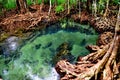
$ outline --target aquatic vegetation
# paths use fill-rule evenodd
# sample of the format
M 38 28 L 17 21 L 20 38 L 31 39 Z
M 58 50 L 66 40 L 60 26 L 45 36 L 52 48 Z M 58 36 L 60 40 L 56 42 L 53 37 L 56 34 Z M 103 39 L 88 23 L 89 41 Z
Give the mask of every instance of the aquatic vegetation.
M 52 58 L 52 62 L 54 66 L 59 60 L 66 60 L 70 62 L 74 62 L 73 61 L 75 57 L 71 54 L 70 50 L 71 52 L 72 46 L 71 44 L 70 46 L 70 43 L 65 42 L 63 43 L 56 49 L 56 53 L 54 57 Z
M 59 78 L 57 73 L 53 69 L 54 69 L 52 64 L 55 60 L 53 59 L 57 52 L 59 51 L 58 48 L 60 45 L 67 42 L 68 43 L 71 45 L 71 48 L 64 46 L 64 49 L 59 50 L 69 50 L 71 54 L 75 57 L 72 62 L 76 61 L 77 57 L 86 55 L 88 52 L 85 48 L 86 45 L 91 44 L 96 44 L 97 34 L 89 25 L 81 25 L 73 22 L 69 22 L 65 25 L 67 26 L 64 28 L 60 25 L 61 23 L 56 24 L 52 26 L 46 28 L 45 30 L 36 32 L 34 36 L 29 40 L 26 41 L 19 51 L 20 55 L 20 56 L 14 59 L 13 59 L 6 64 L 4 63 L 6 58 L 0 57 L 1 66 L 3 66 L 0 69 L 0 75 L 1 75 L 3 79 L 16 80 L 32 79 L 33 80 L 36 78 L 38 78 L 41 80 L 47 80 L 47 77 L 49 80 L 49 77 L 56 78 L 56 80 Z M 51 73 L 52 71 L 53 70 L 53 73 Z M 55 73 L 55 75 L 52 74 Z M 60 57 L 62 57 L 61 55 Z

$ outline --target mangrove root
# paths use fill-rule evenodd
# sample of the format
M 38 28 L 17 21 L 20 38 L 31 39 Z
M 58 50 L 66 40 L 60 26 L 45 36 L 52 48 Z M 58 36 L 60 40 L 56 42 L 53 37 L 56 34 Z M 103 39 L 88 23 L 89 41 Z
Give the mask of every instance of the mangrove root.
M 56 65 L 56 69 L 57 71 L 61 76 L 61 80 L 119 80 L 120 78 L 120 60 L 115 56 L 120 55 L 117 53 L 120 53 L 119 51 L 120 51 L 119 49 L 120 45 L 120 37 L 119 33 L 120 29 L 120 23 L 119 25 L 120 20 L 119 15 L 120 17 L 120 8 L 119 11 L 118 16 L 115 29 L 114 37 L 111 42 L 103 46 L 97 47 L 99 46 L 88 46 L 88 49 L 92 51 L 92 53 L 84 57 L 80 57 L 78 58 L 78 62 L 75 64 L 70 64 L 67 60 L 63 60 L 59 61 Z
M 56 70 L 62 75 L 61 80 L 72 80 L 70 79 L 77 80 L 89 80 L 93 78 L 96 80 L 98 80 L 98 76 L 98 73 L 102 73 L 99 75 L 102 76 L 103 77 L 99 77 L 102 79 L 99 79 L 100 80 L 113 80 L 116 74 L 117 75 L 119 72 L 118 67 L 116 61 L 116 57 L 120 41 L 119 42 L 120 36 L 114 36 L 114 37 L 113 41 L 109 44 L 103 47 L 98 49 L 97 51 L 86 56 L 79 59 L 79 60 L 75 65 L 71 64 L 65 60 L 62 60 L 58 62 L 56 66 Z

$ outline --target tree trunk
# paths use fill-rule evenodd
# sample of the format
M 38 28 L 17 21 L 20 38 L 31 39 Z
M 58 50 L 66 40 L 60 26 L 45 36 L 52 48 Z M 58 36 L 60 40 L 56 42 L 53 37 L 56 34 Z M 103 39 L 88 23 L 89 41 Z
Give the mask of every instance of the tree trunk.
M 55 6 L 57 6 L 57 0 L 55 0 L 54 5 Z
M 67 14 L 70 14 L 70 0 L 66 0 L 68 1 L 68 10 Z
M 81 4 L 80 0 L 78 1 L 79 5 L 79 19 L 81 15 Z
M 50 16 L 50 14 L 52 6 L 51 0 L 49 0 L 50 7 L 49 8 L 48 16 Z
M 41 5 L 39 10 L 40 10 L 41 13 L 44 3 L 44 0 L 42 0 Z
M 87 7 L 86 8 L 89 13 L 90 13 L 90 8 L 92 4 L 92 0 L 87 0 L 87 4 L 86 2 Z
M 25 0 L 16 0 L 16 3 L 18 12 L 22 13 L 22 14 L 27 12 L 27 1 Z
M 105 12 L 103 16 L 106 17 L 107 17 L 107 15 L 109 8 L 109 0 L 107 0 Z
M 37 3 L 35 4 L 38 4 L 38 0 L 34 1 Z

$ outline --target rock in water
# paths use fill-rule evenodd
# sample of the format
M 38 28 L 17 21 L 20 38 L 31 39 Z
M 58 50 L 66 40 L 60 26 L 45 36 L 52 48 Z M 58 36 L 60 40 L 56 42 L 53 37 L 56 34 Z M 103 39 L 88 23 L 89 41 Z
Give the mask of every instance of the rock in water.
M 12 37 L 7 38 L 2 46 L 3 54 L 6 58 L 7 57 L 11 55 L 13 55 L 13 52 L 14 54 L 17 49 L 18 49 L 19 45 L 19 38 L 15 36 L 10 36 Z
M 54 62 L 53 65 L 54 65 L 60 60 L 68 60 L 69 62 L 73 62 L 75 58 L 71 53 L 72 52 L 70 52 L 72 48 L 70 44 L 65 42 L 63 43 L 58 47 L 56 51 L 57 51 L 56 55 L 54 56 L 53 61 Z
M 17 50 L 18 46 L 18 41 L 19 41 L 18 37 L 12 36 L 13 37 L 8 37 L 10 38 L 6 39 L 6 44 L 8 44 L 9 49 L 13 51 Z

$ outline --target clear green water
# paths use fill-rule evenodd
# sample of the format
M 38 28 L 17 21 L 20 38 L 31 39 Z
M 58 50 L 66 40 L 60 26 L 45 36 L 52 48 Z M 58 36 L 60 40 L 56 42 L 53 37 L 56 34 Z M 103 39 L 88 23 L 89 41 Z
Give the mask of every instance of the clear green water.
M 72 45 L 71 54 L 76 58 L 79 56 L 83 56 L 88 54 L 89 53 L 85 48 L 86 45 L 91 44 L 96 44 L 96 40 L 98 36 L 95 32 L 90 26 L 86 25 L 82 25 L 75 23 L 68 22 L 67 24 L 65 23 L 63 23 L 52 25 L 42 31 L 36 32 L 30 39 L 26 40 L 25 44 L 17 51 L 20 53 L 20 56 L 16 58 L 11 60 L 9 63 L 5 64 L 5 59 L 7 58 L 0 57 L 0 66 L 1 64 L 0 71 L 0 75 L 6 80 L 44 80 L 57 80 L 58 78 L 58 74 L 55 72 L 54 67 L 52 67 L 53 58 L 56 54 L 57 53 L 56 49 L 63 43 L 66 42 L 71 44 Z M 76 60 L 75 58 L 74 62 Z

